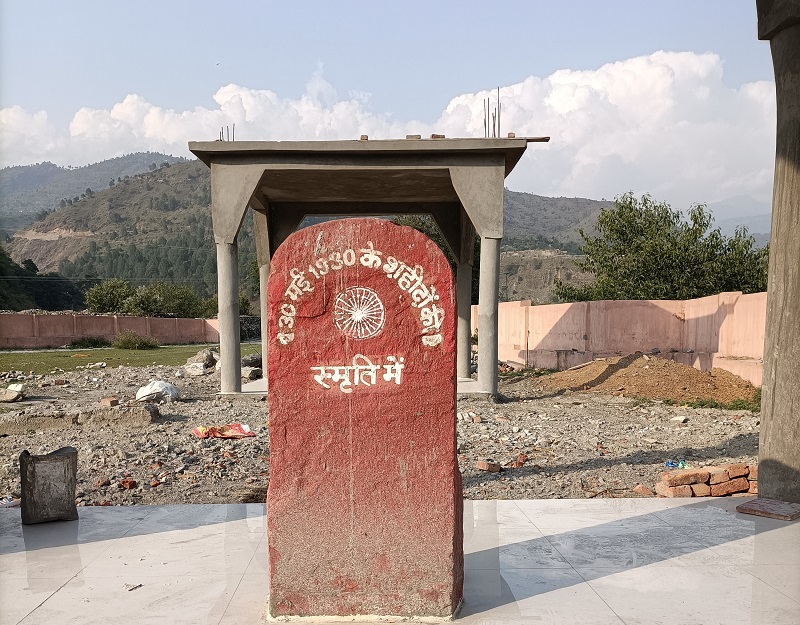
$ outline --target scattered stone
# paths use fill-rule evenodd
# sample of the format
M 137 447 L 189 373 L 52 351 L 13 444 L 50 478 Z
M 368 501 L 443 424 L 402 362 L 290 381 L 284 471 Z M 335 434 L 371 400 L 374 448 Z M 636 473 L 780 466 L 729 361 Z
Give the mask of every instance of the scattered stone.
M 20 401 L 23 399 L 24 395 L 17 391 L 13 390 L 9 388 L 4 389 L 0 390 L 0 403 L 10 403 Z
M 682 424 L 686 423 L 689 421 L 688 417 L 684 416 L 675 416 L 670 419 L 670 421 L 675 423 Z
M 95 486 L 99 488 L 110 486 L 111 482 L 109 478 L 107 477 L 106 477 L 98 479 L 95 483 Z
M 214 350 L 208 349 L 204 349 L 199 351 L 196 355 L 187 359 L 187 364 L 197 363 L 202 364 L 203 368 L 209 369 L 215 367 L 219 359 L 219 354 Z
M 472 416 L 472 421 L 473 423 L 478 424 L 482 422 L 482 419 L 480 415 L 474 414 Z
M 183 370 L 186 375 L 194 377 L 199 376 L 207 375 L 213 371 L 213 367 L 207 368 L 200 362 L 196 362 L 192 363 L 188 363 Z
M 262 368 L 262 357 L 261 353 L 254 353 L 242 357 L 241 362 L 241 366 L 244 367 Z
M 489 461 L 478 461 L 475 466 L 479 470 L 494 473 L 501 472 L 501 465 L 497 463 Z
M 253 367 L 241 367 L 241 375 L 242 379 L 247 380 L 255 380 L 259 379 L 263 377 L 263 372 L 261 368 Z
M 115 397 L 105 397 L 100 400 L 100 404 L 106 407 L 113 407 L 119 405 L 119 399 Z
M 128 490 L 132 490 L 138 486 L 138 482 L 131 478 L 124 478 L 119 481 L 120 486 L 124 489 Z

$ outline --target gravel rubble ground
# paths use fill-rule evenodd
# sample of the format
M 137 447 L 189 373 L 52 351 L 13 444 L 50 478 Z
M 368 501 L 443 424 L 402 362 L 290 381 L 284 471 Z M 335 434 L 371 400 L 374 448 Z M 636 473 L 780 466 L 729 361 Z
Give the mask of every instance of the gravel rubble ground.
M 757 462 L 759 414 L 748 411 L 671 405 L 669 401 L 708 398 L 727 403 L 735 399 L 751 399 L 755 389 L 736 376 L 715 370 L 709 374 L 666 360 L 638 355 L 595 362 L 578 369 L 545 375 L 523 372 L 502 377 L 498 403 L 475 397 L 460 397 L 457 402 L 458 455 L 466 499 L 503 499 L 637 497 L 632 489 L 641 483 L 652 490 L 669 460 L 684 460 L 691 466 Z M 110 505 L 263 502 L 269 478 L 268 406 L 264 395 L 218 397 L 219 373 L 189 377 L 176 367 L 108 368 L 97 367 L 25 379 L 27 393 L 24 401 L 0 405 L 0 497 L 20 497 L 19 454 L 26 449 L 34 454 L 48 453 L 65 445 L 79 451 L 77 505 Z M 147 410 L 133 399 L 138 389 L 153 380 L 169 381 L 180 389 L 181 399 Z M 238 439 L 198 438 L 191 432 L 195 427 L 234 423 L 246 423 L 256 436 Z M 119 399 L 120 406 L 103 407 L 101 398 Z M 476 468 L 480 462 L 497 470 L 493 472 Z M 17 381 L 7 374 L 5 383 Z

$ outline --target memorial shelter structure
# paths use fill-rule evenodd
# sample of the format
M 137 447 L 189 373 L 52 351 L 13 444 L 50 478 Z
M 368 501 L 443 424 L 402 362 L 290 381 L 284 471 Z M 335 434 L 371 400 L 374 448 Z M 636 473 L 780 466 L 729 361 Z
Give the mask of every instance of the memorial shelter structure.
M 237 237 L 247 211 L 252 208 L 260 279 L 262 358 L 267 363 L 267 282 L 272 254 L 307 216 L 386 216 L 410 214 L 430 214 L 438 226 L 456 260 L 457 328 L 457 374 L 460 379 L 470 377 L 470 306 L 473 248 L 476 233 L 481 241 L 479 296 L 478 392 L 495 396 L 497 389 L 497 322 L 500 245 L 503 234 L 503 200 L 504 178 L 514 169 L 530 142 L 547 142 L 549 137 L 525 138 L 510 137 L 484 139 L 425 139 L 329 141 L 233 141 L 189 142 L 189 150 L 211 168 L 212 219 L 217 255 L 221 373 L 221 393 L 241 392 L 238 295 L 239 287 Z

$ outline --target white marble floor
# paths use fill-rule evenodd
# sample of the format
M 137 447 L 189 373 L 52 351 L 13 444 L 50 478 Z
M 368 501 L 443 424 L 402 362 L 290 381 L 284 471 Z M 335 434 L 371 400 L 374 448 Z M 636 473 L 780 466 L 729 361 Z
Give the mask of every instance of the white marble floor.
M 784 522 L 735 513 L 742 498 L 680 500 L 650 499 L 465 501 L 465 601 L 458 622 L 481 625 L 521 625 L 540 624 L 797 625 L 800 621 L 800 521 Z M 80 508 L 80 521 L 21 526 L 19 509 L 0 509 L 0 624 L 136 624 L 263 623 L 267 591 L 267 550 L 263 504 Z

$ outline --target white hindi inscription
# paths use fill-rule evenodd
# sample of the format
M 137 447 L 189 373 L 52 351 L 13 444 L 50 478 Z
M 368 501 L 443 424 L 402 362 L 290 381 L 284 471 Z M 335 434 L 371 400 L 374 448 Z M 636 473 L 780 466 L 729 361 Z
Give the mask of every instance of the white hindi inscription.
M 284 301 L 280 307 L 277 338 L 280 344 L 287 345 L 295 339 L 294 329 L 297 310 L 296 303 L 306 294 L 314 291 L 313 281 L 317 280 L 331 272 L 359 264 L 363 267 L 380 270 L 402 290 L 409 294 L 412 306 L 420 310 L 419 317 L 422 327 L 422 343 L 432 348 L 442 342 L 441 328 L 445 317 L 444 309 L 436 304 L 440 298 L 434 285 L 424 283 L 424 271 L 420 265 L 411 266 L 389 254 L 383 259 L 383 252 L 375 249 L 372 241 L 367 241 L 367 247 L 357 249 L 349 248 L 316 258 L 308 265 L 307 272 L 296 267 L 290 270 L 291 280 L 284 293 Z M 369 338 L 376 335 L 383 327 L 383 305 L 371 289 L 351 287 L 362 290 L 357 293 L 348 289 L 337 297 L 334 313 L 334 322 L 341 331 L 353 338 Z
M 335 365 L 315 366 L 310 367 L 311 372 L 317 372 L 312 376 L 316 382 L 326 389 L 332 388 L 328 382 L 338 385 L 340 391 L 344 393 L 352 393 L 354 387 L 367 387 L 375 385 L 380 379 L 389 383 L 401 384 L 405 357 L 387 356 L 384 364 L 373 364 L 370 359 L 361 354 L 356 354 L 352 360 L 352 365 L 339 366 Z M 380 369 L 384 369 L 382 375 L 378 376 Z

